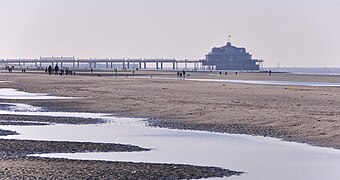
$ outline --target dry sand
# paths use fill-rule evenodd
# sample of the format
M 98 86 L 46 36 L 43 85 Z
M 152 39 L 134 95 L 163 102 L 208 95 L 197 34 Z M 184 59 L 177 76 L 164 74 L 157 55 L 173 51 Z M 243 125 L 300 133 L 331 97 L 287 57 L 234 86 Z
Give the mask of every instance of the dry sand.
M 336 148 L 340 148 L 340 87 L 318 87 L 271 85 L 262 85 L 188 81 L 172 79 L 158 79 L 154 77 L 169 77 L 176 78 L 176 72 L 156 71 L 135 71 L 135 76 L 144 76 L 148 78 L 138 78 L 132 77 L 132 72 L 123 72 L 130 77 L 115 76 L 114 73 L 108 72 L 82 73 L 88 76 L 78 76 L 81 72 L 74 76 L 60 76 L 40 74 L 20 73 L 9 74 L 4 71 L 0 75 L 0 81 L 12 81 L 7 83 L 0 83 L 0 87 L 15 88 L 29 92 L 49 93 L 53 95 L 61 96 L 84 97 L 73 100 L 60 100 L 52 102 L 45 100 L 26 101 L 31 104 L 43 105 L 57 110 L 105 112 L 116 113 L 123 116 L 142 117 L 152 118 L 158 120 L 158 125 L 170 127 L 226 132 L 252 134 L 276 137 L 299 142 L 305 142 L 316 145 Z M 267 74 L 255 73 L 240 73 L 236 76 L 233 72 L 224 77 L 215 72 L 209 73 L 188 72 L 190 78 L 242 79 L 300 81 L 340 82 L 340 76 L 323 76 L 280 74 L 273 74 L 270 78 Z

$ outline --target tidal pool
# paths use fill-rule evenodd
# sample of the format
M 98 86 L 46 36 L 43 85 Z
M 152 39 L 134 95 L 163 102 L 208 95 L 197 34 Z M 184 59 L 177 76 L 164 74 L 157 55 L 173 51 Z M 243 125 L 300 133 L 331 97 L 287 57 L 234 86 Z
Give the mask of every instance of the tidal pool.
M 141 162 L 190 164 L 195 165 L 220 167 L 240 171 L 247 172 L 239 177 L 232 177 L 227 179 L 309 179 L 331 179 L 338 180 L 340 176 L 340 151 L 334 149 L 310 146 L 306 144 L 287 142 L 272 138 L 244 135 L 235 135 L 223 133 L 217 133 L 149 127 L 144 119 L 116 117 L 110 114 L 78 113 L 74 112 L 71 116 L 78 117 L 90 117 L 103 118 L 107 120 L 106 124 L 86 125 L 63 125 L 59 124 L 47 126 L 0 126 L 0 128 L 19 132 L 20 135 L 7 136 L 2 138 L 13 139 L 50 140 L 65 141 L 96 142 L 118 143 L 131 144 L 154 149 L 148 152 L 110 153 L 85 153 L 63 154 L 44 154 L 38 156 L 49 157 L 57 157 L 77 159 Z M 28 107 L 31 105 L 12 104 L 13 108 L 5 110 L 0 110 L 1 114 L 25 114 L 24 108 L 29 109 L 26 115 L 61 116 L 69 117 L 71 115 L 67 112 L 41 112 L 37 107 Z M 19 111 L 14 107 L 18 107 Z

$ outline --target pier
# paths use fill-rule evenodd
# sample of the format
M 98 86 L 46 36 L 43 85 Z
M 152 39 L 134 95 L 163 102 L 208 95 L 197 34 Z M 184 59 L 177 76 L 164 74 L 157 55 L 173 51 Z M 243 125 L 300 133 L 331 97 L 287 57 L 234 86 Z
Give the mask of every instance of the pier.
M 62 68 L 62 67 L 66 67 L 75 69 L 88 68 L 109 68 L 113 69 L 118 67 L 122 69 L 161 69 L 159 70 L 165 69 L 180 70 L 184 69 L 186 70 L 190 69 L 195 70 L 215 70 L 217 66 L 211 65 L 203 65 L 203 60 L 192 60 L 184 59 L 186 60 L 166 59 L 122 59 L 102 58 L 86 59 L 71 57 L 63 57 L 61 56 L 57 57 L 53 56 L 51 57 L 42 57 L 34 59 L 19 58 L 17 59 L 0 59 L 0 64 L 8 66 L 31 67 L 41 68 L 48 67 L 49 65 L 53 66 L 57 65 Z

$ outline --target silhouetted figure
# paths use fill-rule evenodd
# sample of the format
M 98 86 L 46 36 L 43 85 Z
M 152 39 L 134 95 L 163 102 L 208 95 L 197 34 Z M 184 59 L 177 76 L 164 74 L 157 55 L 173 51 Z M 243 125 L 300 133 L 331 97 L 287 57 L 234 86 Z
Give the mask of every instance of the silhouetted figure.
M 269 70 L 269 76 L 271 76 L 272 72 L 273 71 Z
M 58 75 L 59 69 L 58 65 L 56 63 L 55 70 L 55 75 Z
M 91 71 L 92 74 L 93 72 L 93 68 L 92 67 L 90 71 Z
M 52 67 L 53 66 L 49 65 L 48 70 L 48 74 L 51 75 L 52 73 Z
M 183 69 L 183 78 L 185 78 L 185 71 Z
M 180 72 L 178 70 L 177 73 L 177 79 L 179 76 Z
M 226 75 L 229 73 L 225 72 L 225 76 Z
M 47 74 L 48 70 L 48 68 L 45 68 L 45 74 Z
M 221 75 L 222 73 L 220 70 L 219 74 Z
M 235 72 L 235 75 L 239 74 L 237 73 L 239 72 Z

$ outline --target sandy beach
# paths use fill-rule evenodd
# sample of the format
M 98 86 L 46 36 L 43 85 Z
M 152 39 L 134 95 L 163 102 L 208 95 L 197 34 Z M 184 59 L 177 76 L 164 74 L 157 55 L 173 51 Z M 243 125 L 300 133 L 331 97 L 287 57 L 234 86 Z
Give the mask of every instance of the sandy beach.
M 266 73 L 244 73 L 221 75 L 217 72 L 189 72 L 186 80 L 176 78 L 176 72 L 166 71 L 135 71 L 135 75 L 128 71 L 120 72 L 116 75 L 107 71 L 99 71 L 92 74 L 87 72 L 81 72 L 74 76 L 65 76 L 47 75 L 38 71 L 24 73 L 16 72 L 10 74 L 3 71 L 0 75 L 0 81 L 9 81 L 0 83 L 0 88 L 13 88 L 32 93 L 46 93 L 55 96 L 78 97 L 73 99 L 47 100 L 0 100 L 0 102 L 25 103 L 47 108 L 52 111 L 63 111 L 111 113 L 127 117 L 142 117 L 147 118 L 150 125 L 162 127 L 241 134 L 258 135 L 278 138 L 289 141 L 301 142 L 324 147 L 340 148 L 340 128 L 339 115 L 340 87 L 323 87 L 280 85 L 245 84 L 239 83 L 192 81 L 188 79 L 256 80 L 273 81 L 330 82 L 340 82 L 340 76 L 297 75 L 282 73 L 275 73 L 270 76 Z M 11 115 L 0 115 L 0 119 L 13 121 L 18 120 L 23 122 L 27 121 L 52 122 L 60 122 L 60 118 L 31 117 Z M 61 123 L 72 124 L 82 123 L 80 118 L 62 120 Z M 95 119 L 88 123 L 102 123 Z
M 51 76 L 43 74 L 17 73 L 1 73 L 1 79 L 9 82 L 0 84 L 1 88 L 14 88 L 30 92 L 46 93 L 59 96 L 82 97 L 74 100 L 29 100 L 30 104 L 48 107 L 54 110 L 103 112 L 108 113 L 115 113 L 122 116 L 133 117 L 144 117 L 154 119 L 152 124 L 177 128 L 196 129 L 208 131 L 226 132 L 259 135 L 282 138 L 289 141 L 304 142 L 315 145 L 336 148 L 340 148 L 339 110 L 340 92 L 338 87 L 319 87 L 276 85 L 266 85 L 212 82 L 200 82 L 176 79 L 176 72 L 154 71 L 136 71 L 134 78 L 131 72 L 128 77 L 122 76 L 100 76 L 101 72 L 96 72 L 90 76 Z M 224 75 L 220 76 L 217 72 L 209 73 L 188 72 L 190 78 L 202 78 L 215 79 L 289 81 L 340 82 L 340 76 L 297 75 L 280 73 L 269 76 L 265 73 L 243 73 Z M 5 102 L 16 102 L 16 100 L 8 100 Z

